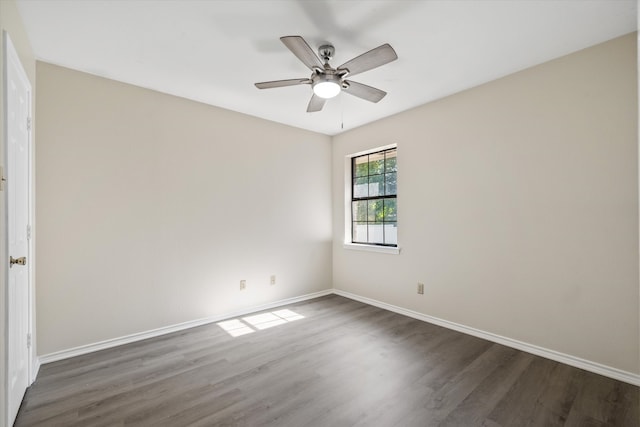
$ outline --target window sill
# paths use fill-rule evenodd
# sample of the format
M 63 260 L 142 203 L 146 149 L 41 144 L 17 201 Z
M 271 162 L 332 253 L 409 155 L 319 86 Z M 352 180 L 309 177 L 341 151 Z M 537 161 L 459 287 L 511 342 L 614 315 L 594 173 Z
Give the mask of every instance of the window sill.
M 391 254 L 398 255 L 400 252 L 400 248 L 398 247 L 379 246 L 375 245 L 360 244 L 348 243 L 344 243 L 344 249 L 372 252 Z

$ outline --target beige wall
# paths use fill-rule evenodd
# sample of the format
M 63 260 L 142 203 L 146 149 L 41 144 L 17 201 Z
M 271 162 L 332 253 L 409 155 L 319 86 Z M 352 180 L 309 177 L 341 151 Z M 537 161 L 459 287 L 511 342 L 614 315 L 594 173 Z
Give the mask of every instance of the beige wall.
M 36 81 L 35 76 L 35 59 L 22 22 L 14 0 L 0 0 L 0 70 L 4 70 L 4 43 L 2 39 L 4 31 L 8 33 L 21 60 L 30 81 L 35 102 Z M 0 426 L 4 426 L 6 422 L 5 394 L 6 368 L 5 363 L 6 357 L 5 315 L 5 308 L 6 276 L 4 270 L 6 263 L 2 263 L 3 269 L 0 275 L 0 330 L 3 331 L 2 344 L 0 348 L 0 385 L 0 415 Z M 6 236 L 6 200 L 3 192 L 0 201 L 0 235 Z M 0 102 L 0 135 L 4 139 L 4 102 Z M 4 260 L 8 259 L 5 243 L 0 246 L 0 259 Z M 3 147 L 0 151 L 0 164 L 6 167 L 4 156 L 5 152 Z M 3 85 L 0 81 L 0 100 L 4 99 Z M 7 238 L 2 238 L 4 243 Z
M 333 138 L 333 282 L 335 288 L 633 373 L 639 373 L 638 190 L 636 34 L 631 34 L 371 124 Z M 348 154 L 392 143 L 398 144 L 398 203 L 400 256 L 344 250 L 344 159 Z M 416 281 L 425 282 L 425 296 L 416 294 Z
M 179 323 L 224 314 L 237 310 L 331 288 L 331 146 L 329 137 L 39 62 L 37 72 L 39 90 L 37 102 L 39 146 L 37 187 L 38 265 L 37 295 L 39 355 Z M 239 291 L 239 280 L 247 279 L 247 290 Z M 277 285 L 270 286 L 270 274 L 277 274 Z

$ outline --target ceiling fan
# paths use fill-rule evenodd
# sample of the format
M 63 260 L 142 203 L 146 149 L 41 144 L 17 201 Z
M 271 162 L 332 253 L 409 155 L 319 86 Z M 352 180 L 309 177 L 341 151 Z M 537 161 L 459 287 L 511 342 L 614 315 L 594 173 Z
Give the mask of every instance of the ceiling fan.
M 257 88 L 264 89 L 306 84 L 310 84 L 313 89 L 313 94 L 307 108 L 307 112 L 316 112 L 322 110 L 326 100 L 337 96 L 341 91 L 377 104 L 387 93 L 379 89 L 346 79 L 347 76 L 352 76 L 375 68 L 397 59 L 397 54 L 389 44 L 384 44 L 360 55 L 335 68 L 330 67 L 329 63 L 335 52 L 333 45 L 323 45 L 318 48 L 319 57 L 315 53 L 304 39 L 300 36 L 286 36 L 279 38 L 290 51 L 308 67 L 312 70 L 311 78 L 302 78 L 254 83 Z

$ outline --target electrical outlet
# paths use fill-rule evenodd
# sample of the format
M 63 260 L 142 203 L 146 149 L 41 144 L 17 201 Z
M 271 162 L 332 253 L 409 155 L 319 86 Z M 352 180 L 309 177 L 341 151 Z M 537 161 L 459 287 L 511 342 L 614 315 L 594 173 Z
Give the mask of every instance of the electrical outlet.
M 422 295 L 423 293 L 424 295 L 424 284 L 418 282 L 417 285 L 417 293 Z
M 240 283 L 240 290 L 245 290 L 246 286 L 246 280 L 241 280 Z
M 270 279 L 270 283 L 271 285 L 275 285 L 276 283 L 276 277 L 275 275 L 271 275 Z

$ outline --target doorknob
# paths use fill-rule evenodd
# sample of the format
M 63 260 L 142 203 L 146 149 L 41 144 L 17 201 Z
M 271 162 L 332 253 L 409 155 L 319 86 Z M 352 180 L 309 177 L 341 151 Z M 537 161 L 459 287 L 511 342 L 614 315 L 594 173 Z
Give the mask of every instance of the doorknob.
M 14 259 L 11 255 L 10 258 L 10 267 L 11 267 L 15 264 L 22 265 L 26 265 L 26 257 L 20 257 L 16 259 Z

